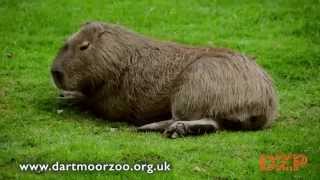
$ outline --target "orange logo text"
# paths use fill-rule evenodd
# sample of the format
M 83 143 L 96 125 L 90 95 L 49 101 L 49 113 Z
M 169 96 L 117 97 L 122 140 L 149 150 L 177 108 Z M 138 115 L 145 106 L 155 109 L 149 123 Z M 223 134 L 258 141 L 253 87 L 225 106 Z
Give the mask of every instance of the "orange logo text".
M 306 155 L 304 154 L 285 154 L 271 155 L 261 154 L 259 160 L 259 166 L 261 171 L 297 171 L 308 163 L 308 159 Z

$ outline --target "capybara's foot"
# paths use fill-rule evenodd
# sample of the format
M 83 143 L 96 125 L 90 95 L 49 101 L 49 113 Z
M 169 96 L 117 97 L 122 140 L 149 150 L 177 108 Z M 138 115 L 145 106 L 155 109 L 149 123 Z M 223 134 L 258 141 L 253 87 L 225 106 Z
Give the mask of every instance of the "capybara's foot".
M 201 120 L 185 121 L 177 121 L 173 123 L 167 128 L 165 130 L 163 134 L 167 137 L 172 138 L 183 137 L 189 135 L 200 135 L 202 134 L 216 132 L 219 128 L 217 123 L 216 122 L 216 121 L 209 119 L 199 119 Z
M 58 98 L 58 99 L 70 101 L 76 100 L 80 100 L 84 98 L 84 94 L 80 92 L 76 91 L 70 91 L 62 90 L 60 93 L 59 97 Z
M 163 133 L 166 137 L 173 138 L 182 137 L 188 134 L 187 129 L 187 123 L 185 123 L 182 121 L 178 121 L 174 123 L 167 128 Z
M 165 120 L 167 121 L 162 121 L 148 124 L 138 127 L 137 130 L 140 131 L 144 132 L 149 131 L 153 131 L 162 132 L 167 128 L 173 123 L 176 121 L 173 120 Z

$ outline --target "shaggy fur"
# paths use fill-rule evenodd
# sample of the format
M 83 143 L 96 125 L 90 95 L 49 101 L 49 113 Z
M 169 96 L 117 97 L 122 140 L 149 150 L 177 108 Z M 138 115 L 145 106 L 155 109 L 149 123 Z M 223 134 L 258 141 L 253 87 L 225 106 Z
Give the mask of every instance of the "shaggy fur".
M 82 98 L 81 102 L 97 113 L 108 119 L 131 122 L 137 125 L 143 125 L 154 122 L 164 121 L 166 123 L 147 126 L 142 130 L 168 130 L 176 122 L 180 122 L 186 132 L 177 132 L 184 134 L 191 134 L 185 122 L 192 121 L 204 123 L 208 122 L 214 130 L 221 129 L 258 129 L 268 126 L 276 117 L 277 104 L 276 95 L 270 77 L 252 60 L 245 56 L 227 49 L 190 47 L 174 43 L 157 41 L 142 36 L 115 25 L 96 22 L 84 24 L 81 29 L 65 42 L 53 63 L 52 72 L 57 87 L 65 92 L 74 92 Z M 170 131 L 179 131 L 176 123 Z

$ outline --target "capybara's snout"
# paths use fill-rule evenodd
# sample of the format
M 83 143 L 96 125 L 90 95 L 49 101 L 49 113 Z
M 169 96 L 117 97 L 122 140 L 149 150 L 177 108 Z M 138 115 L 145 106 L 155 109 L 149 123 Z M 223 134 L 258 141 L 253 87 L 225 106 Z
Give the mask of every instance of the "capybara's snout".
M 54 82 L 58 88 L 63 89 L 62 87 L 64 79 L 64 72 L 62 68 L 58 66 L 53 66 L 51 69 L 51 74 L 54 81 Z

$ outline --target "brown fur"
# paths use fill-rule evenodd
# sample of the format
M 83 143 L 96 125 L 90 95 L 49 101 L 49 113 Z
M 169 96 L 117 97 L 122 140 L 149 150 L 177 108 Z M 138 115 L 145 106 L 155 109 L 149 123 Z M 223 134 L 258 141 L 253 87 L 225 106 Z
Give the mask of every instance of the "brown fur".
M 234 129 L 258 129 L 269 125 L 276 116 L 277 103 L 275 91 L 268 75 L 252 60 L 245 56 L 227 49 L 190 47 L 174 43 L 157 41 L 137 34 L 115 25 L 93 22 L 85 25 L 65 43 L 53 63 L 53 71 L 57 70 L 63 72 L 63 77 L 58 80 L 54 78 L 58 88 L 69 91 L 80 92 L 84 95 L 83 102 L 106 119 L 122 120 L 139 125 L 170 119 L 179 120 L 195 120 L 203 118 L 209 118 L 217 121 L 220 127 Z

